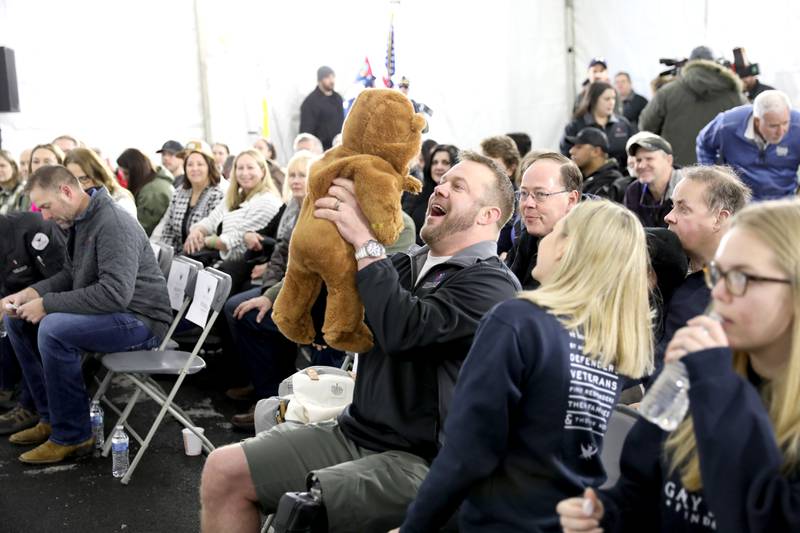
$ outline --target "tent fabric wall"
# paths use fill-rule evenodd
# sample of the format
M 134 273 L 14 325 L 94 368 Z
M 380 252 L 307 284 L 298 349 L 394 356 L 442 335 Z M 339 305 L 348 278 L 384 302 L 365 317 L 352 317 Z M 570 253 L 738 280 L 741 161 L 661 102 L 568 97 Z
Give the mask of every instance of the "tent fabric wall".
M 529 132 L 536 148 L 555 148 L 572 106 L 569 70 L 573 57 L 575 85 L 584 79 L 588 59 L 598 55 L 607 57 L 611 71 L 629 70 L 638 91 L 649 96 L 649 81 L 662 69 L 657 58 L 684 56 L 697 44 L 706 44 L 730 58 L 732 46 L 746 46 L 750 59 L 761 64 L 763 80 L 787 91 L 795 102 L 800 104 L 800 54 L 793 53 L 792 36 L 800 24 L 800 4 L 793 0 L 769 0 L 755 7 L 741 0 L 676 0 L 667 4 L 644 4 L 630 0 L 497 0 L 493 2 L 401 0 L 280 1 L 234 0 L 224 3 L 207 0 L 142 1 L 131 3 L 78 0 L 73 2 L 0 0 L 0 45 L 15 49 L 22 112 L 0 114 L 4 145 L 14 153 L 64 133 L 75 134 L 113 159 L 124 148 L 135 145 L 151 155 L 168 137 L 184 141 L 210 133 L 208 141 L 227 142 L 235 152 L 250 145 L 261 132 L 263 98 L 268 102 L 270 132 L 284 164 L 298 127 L 300 102 L 314 88 L 316 67 L 326 63 L 337 71 L 337 90 L 347 97 L 366 55 L 380 86 L 390 17 L 394 11 L 397 75 L 411 78 L 411 96 L 434 108 L 429 137 L 473 149 L 484 136 L 517 131 Z M 565 6 L 574 6 L 575 56 L 568 53 Z M 208 114 L 204 116 L 200 77 L 205 72 Z M 201 22 L 195 25 L 195 9 Z

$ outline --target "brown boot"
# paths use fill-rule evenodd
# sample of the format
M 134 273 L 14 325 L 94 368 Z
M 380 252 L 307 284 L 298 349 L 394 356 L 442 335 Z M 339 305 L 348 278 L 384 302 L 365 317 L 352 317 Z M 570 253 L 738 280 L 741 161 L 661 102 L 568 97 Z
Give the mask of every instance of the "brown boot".
M 19 460 L 24 463 L 31 464 L 45 464 L 58 463 L 71 456 L 78 457 L 92 452 L 94 444 L 94 437 L 92 437 L 81 443 L 74 445 L 60 445 L 48 440 L 39 446 L 19 456 Z
M 226 390 L 225 395 L 229 398 L 236 401 L 246 401 L 255 399 L 255 390 L 252 385 L 248 385 L 243 387 L 237 387 Z
M 242 431 L 251 432 L 251 433 L 255 431 L 254 417 L 255 405 L 253 405 L 247 413 L 234 415 L 231 420 L 231 423 L 234 429 Z
M 36 445 L 41 444 L 47 441 L 51 433 L 51 424 L 40 421 L 38 424 L 31 428 L 15 433 L 9 437 L 9 442 L 18 445 Z

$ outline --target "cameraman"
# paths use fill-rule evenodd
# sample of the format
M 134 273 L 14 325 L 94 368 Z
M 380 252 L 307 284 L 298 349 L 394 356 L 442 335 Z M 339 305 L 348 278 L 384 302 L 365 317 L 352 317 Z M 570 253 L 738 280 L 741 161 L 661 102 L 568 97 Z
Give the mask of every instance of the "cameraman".
M 712 52 L 707 47 L 698 47 L 693 50 L 688 62 L 684 65 L 677 79 L 658 90 L 642 112 L 639 121 L 639 130 L 654 132 L 663 137 L 672 145 L 675 164 L 682 166 L 696 164 L 695 144 L 694 140 L 702 128 L 719 113 L 744 103 L 741 81 L 732 71 L 714 62 Z

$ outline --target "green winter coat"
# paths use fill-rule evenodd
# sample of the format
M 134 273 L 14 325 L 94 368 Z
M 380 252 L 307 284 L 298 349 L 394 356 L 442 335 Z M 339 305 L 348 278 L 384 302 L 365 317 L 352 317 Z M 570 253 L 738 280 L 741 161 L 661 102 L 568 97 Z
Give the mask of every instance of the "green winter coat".
M 151 181 L 141 188 L 135 198 L 136 202 L 138 220 L 149 237 L 164 215 L 168 208 L 174 191 L 173 184 L 173 178 L 167 170 L 160 166 L 156 168 L 156 177 Z
M 719 113 L 729 109 L 746 103 L 741 81 L 731 70 L 711 61 L 703 60 L 689 61 L 683 68 L 680 78 L 667 84 L 657 91 L 640 115 L 639 124 L 639 131 L 648 131 L 661 135 L 672 145 L 675 164 L 682 166 L 696 164 L 696 138 L 701 129 Z

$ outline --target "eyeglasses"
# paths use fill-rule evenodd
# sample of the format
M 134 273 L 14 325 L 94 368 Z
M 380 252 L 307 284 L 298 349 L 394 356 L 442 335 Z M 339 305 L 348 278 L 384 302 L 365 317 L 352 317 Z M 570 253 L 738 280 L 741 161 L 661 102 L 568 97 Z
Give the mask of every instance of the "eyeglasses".
M 78 181 L 82 183 L 87 184 L 92 182 L 92 178 L 89 177 L 85 175 L 81 176 L 77 176 Z
M 552 192 L 548 192 L 540 191 L 529 192 L 521 189 L 515 192 L 515 194 L 517 201 L 524 202 L 532 195 L 536 203 L 543 203 L 547 201 L 550 197 L 556 195 L 571 192 L 568 190 L 564 190 Z
M 751 275 L 737 270 L 722 271 L 715 262 L 712 262 L 703 268 L 704 273 L 707 286 L 712 289 L 716 286 L 720 279 L 724 279 L 726 289 L 732 296 L 743 296 L 746 292 L 749 282 L 766 282 L 792 284 L 790 280 Z

